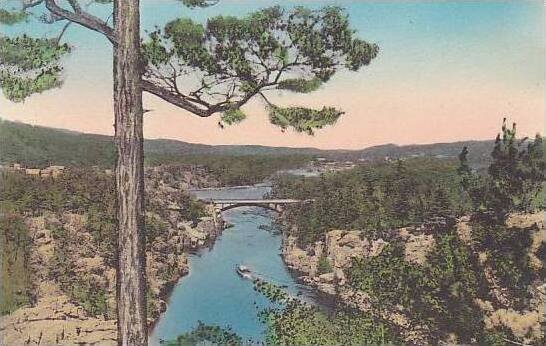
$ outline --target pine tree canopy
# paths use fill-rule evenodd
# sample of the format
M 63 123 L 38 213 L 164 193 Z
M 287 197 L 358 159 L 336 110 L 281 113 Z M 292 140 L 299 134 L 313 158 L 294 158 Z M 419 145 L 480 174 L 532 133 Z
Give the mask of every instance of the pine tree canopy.
M 335 123 L 344 112 L 327 106 L 317 110 L 303 107 L 285 107 L 274 104 L 268 99 L 268 92 L 279 90 L 300 93 L 309 93 L 318 89 L 340 70 L 356 71 L 371 62 L 378 55 L 378 46 L 356 37 L 355 31 L 350 28 L 348 15 L 341 7 L 331 6 L 313 10 L 302 7 L 287 9 L 275 6 L 242 17 L 218 16 L 210 18 L 204 23 L 196 22 L 188 18 L 179 18 L 144 35 L 141 49 L 143 69 L 142 82 L 143 90 L 201 117 L 207 117 L 220 112 L 220 126 L 238 123 L 247 117 L 240 108 L 254 97 L 260 97 L 265 103 L 271 123 L 283 129 L 291 128 L 298 132 L 313 134 L 315 130 Z M 53 0 L 21 0 L 19 8 L 0 8 L 0 23 L 13 24 L 36 19 L 48 23 L 63 21 L 68 23 L 58 37 L 12 37 L 0 36 L 0 87 L 7 98 L 15 102 L 21 102 L 34 93 L 39 93 L 62 85 L 62 59 L 70 50 L 70 46 L 62 42 L 62 34 L 71 22 L 104 34 L 114 45 L 116 40 L 113 28 L 104 20 L 86 11 L 83 1 L 71 0 L 64 2 Z M 212 6 L 219 0 L 179 0 L 189 8 Z M 94 0 L 95 3 L 108 4 L 113 0 Z

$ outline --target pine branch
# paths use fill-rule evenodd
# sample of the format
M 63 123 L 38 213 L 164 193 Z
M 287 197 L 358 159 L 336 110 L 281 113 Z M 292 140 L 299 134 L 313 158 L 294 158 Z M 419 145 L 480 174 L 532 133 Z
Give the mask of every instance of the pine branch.
M 109 26 L 101 19 L 81 10 L 78 4 L 72 5 L 76 12 L 72 12 L 60 7 L 55 0 L 45 0 L 46 8 L 53 14 L 60 17 L 83 26 L 89 29 L 100 33 L 107 37 L 113 44 L 116 44 L 116 37 L 114 31 L 114 29 Z M 75 0 L 69 1 L 71 5 L 75 3 Z

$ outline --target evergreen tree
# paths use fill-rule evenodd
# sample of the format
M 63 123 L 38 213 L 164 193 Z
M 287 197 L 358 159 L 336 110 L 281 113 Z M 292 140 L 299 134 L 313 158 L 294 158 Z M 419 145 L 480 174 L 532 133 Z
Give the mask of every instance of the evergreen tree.
M 468 149 L 465 147 L 459 156 L 460 163 L 459 172 L 463 189 L 468 192 L 473 202 L 474 210 L 483 213 L 489 213 L 493 221 L 503 223 L 510 212 L 528 211 L 533 207 L 533 203 L 540 191 L 545 180 L 545 173 L 546 165 L 543 150 L 542 138 L 538 134 L 533 142 L 529 142 L 527 137 L 519 141 L 516 137 L 516 124 L 514 123 L 511 128 L 506 127 L 506 117 L 502 125 L 501 132 L 497 135 L 491 155 L 492 161 L 489 167 L 487 176 L 481 177 L 471 171 L 467 159 Z
M 324 107 L 318 110 L 301 107 L 281 107 L 269 101 L 266 93 L 274 88 L 303 93 L 314 91 L 329 80 L 339 70 L 355 71 L 370 63 L 378 54 L 378 46 L 356 38 L 347 15 L 340 7 L 330 6 L 315 10 L 298 7 L 287 10 L 277 6 L 264 9 L 243 18 L 220 16 L 209 19 L 205 25 L 186 18 L 175 19 L 141 39 L 140 27 L 140 0 L 92 0 L 88 3 L 112 4 L 113 25 L 92 13 L 80 0 L 21 0 L 4 2 L 3 7 L 18 4 L 18 8 L 0 8 L 0 24 L 32 23 L 33 17 L 50 24 L 65 22 L 61 31 L 56 37 L 8 37 L 0 34 L 0 86 L 6 98 L 19 103 L 30 96 L 62 85 L 62 59 L 73 48 L 62 40 L 67 27 L 76 24 L 101 34 L 113 45 L 114 122 L 117 157 L 115 173 L 117 197 L 118 238 L 118 341 L 124 345 L 147 345 L 147 327 L 145 285 L 145 250 L 146 246 L 143 153 L 143 92 L 149 93 L 199 117 L 207 117 L 220 114 L 219 125 L 238 123 L 247 117 L 240 108 L 257 95 L 266 102 L 271 123 L 284 130 L 288 128 L 311 135 L 315 129 L 334 124 L 343 112 L 332 107 Z M 181 0 L 187 7 L 204 7 L 216 4 L 219 0 Z

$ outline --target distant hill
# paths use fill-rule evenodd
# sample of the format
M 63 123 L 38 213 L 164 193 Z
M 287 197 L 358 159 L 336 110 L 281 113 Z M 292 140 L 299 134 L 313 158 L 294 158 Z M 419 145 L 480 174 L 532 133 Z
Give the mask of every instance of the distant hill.
M 115 158 L 115 153 L 112 136 L 89 134 L 66 130 L 32 125 L 0 119 L 0 164 L 7 164 L 17 162 L 29 166 L 42 166 L 53 164 L 72 166 L 90 166 L 94 165 L 108 167 L 113 165 Z M 147 158 L 166 157 L 177 157 L 191 155 L 225 155 L 229 156 L 250 155 L 281 155 L 300 154 L 313 156 L 337 151 L 327 152 L 312 148 L 296 148 L 270 147 L 254 145 L 210 145 L 189 143 L 181 141 L 162 139 L 145 140 L 145 153 Z
M 0 119 L 0 163 L 5 164 L 17 162 L 30 166 L 42 166 L 53 164 L 72 166 L 90 166 L 94 165 L 106 167 L 113 166 L 115 155 L 112 137 L 103 135 L 88 134 L 52 128 L 30 125 L 18 122 L 13 122 Z M 149 159 L 160 157 L 165 158 L 173 158 L 194 155 L 221 155 L 225 156 L 254 155 L 291 155 L 298 154 L 312 156 L 319 156 L 342 160 L 382 160 L 388 157 L 394 159 L 403 157 L 426 156 L 432 156 L 440 158 L 456 158 L 463 146 L 467 146 L 470 151 L 469 160 L 476 165 L 482 165 L 488 161 L 493 141 L 470 141 L 421 145 L 412 145 L 400 146 L 392 144 L 371 147 L 360 150 L 322 150 L 314 148 L 301 148 L 271 147 L 255 145 L 210 145 L 189 143 L 175 140 L 154 139 L 145 141 L 145 155 Z
M 446 143 L 441 143 L 417 145 L 408 145 L 400 146 L 392 144 L 370 147 L 350 154 L 351 157 L 358 157 L 370 160 L 382 159 L 388 157 L 393 159 L 406 157 L 413 157 L 428 156 L 440 158 L 457 158 L 463 147 L 467 146 L 470 152 L 469 159 L 472 163 L 487 162 L 490 158 L 490 154 L 494 143 L 493 139 L 488 141 L 465 141 Z

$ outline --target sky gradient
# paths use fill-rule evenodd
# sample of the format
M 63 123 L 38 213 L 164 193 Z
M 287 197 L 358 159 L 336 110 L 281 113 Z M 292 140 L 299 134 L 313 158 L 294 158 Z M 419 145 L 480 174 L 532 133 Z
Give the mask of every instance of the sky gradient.
M 406 144 L 444 142 L 472 139 L 492 139 L 497 132 L 504 116 L 517 123 L 522 135 L 544 134 L 545 113 L 544 94 L 545 65 L 544 10 L 542 1 L 473 1 L 436 2 L 296 1 L 264 1 L 222 0 L 218 5 L 205 9 L 189 10 L 175 0 L 142 0 L 142 28 L 147 31 L 178 17 L 191 17 L 198 22 L 217 14 L 239 15 L 277 3 L 287 6 L 302 5 L 313 7 L 335 4 L 346 8 L 359 37 L 380 44 L 380 55 L 368 66 L 356 73 L 341 72 L 316 92 L 306 95 L 275 91 L 268 94 L 279 105 L 336 106 L 346 112 L 336 125 L 316 132 L 315 136 L 281 131 L 269 123 L 261 100 L 256 99 L 243 108 L 249 116 L 243 123 L 221 129 L 217 125 L 218 115 L 204 120 L 145 93 L 145 108 L 154 110 L 145 114 L 145 137 L 150 138 L 169 138 L 192 142 L 212 144 L 258 144 L 280 146 L 357 149 L 385 143 Z M 64 39 L 75 47 L 65 62 L 65 83 L 63 87 L 29 98 L 23 103 L 13 104 L 0 95 L 0 118 L 29 123 L 94 133 L 113 134 L 112 85 L 112 50 L 104 37 L 72 25 Z M 10 27 L 0 26 L 0 33 L 10 35 L 26 32 L 32 35 L 46 35 L 57 31 L 58 27 L 27 23 Z M 108 18 L 108 7 L 91 7 L 92 12 Z

